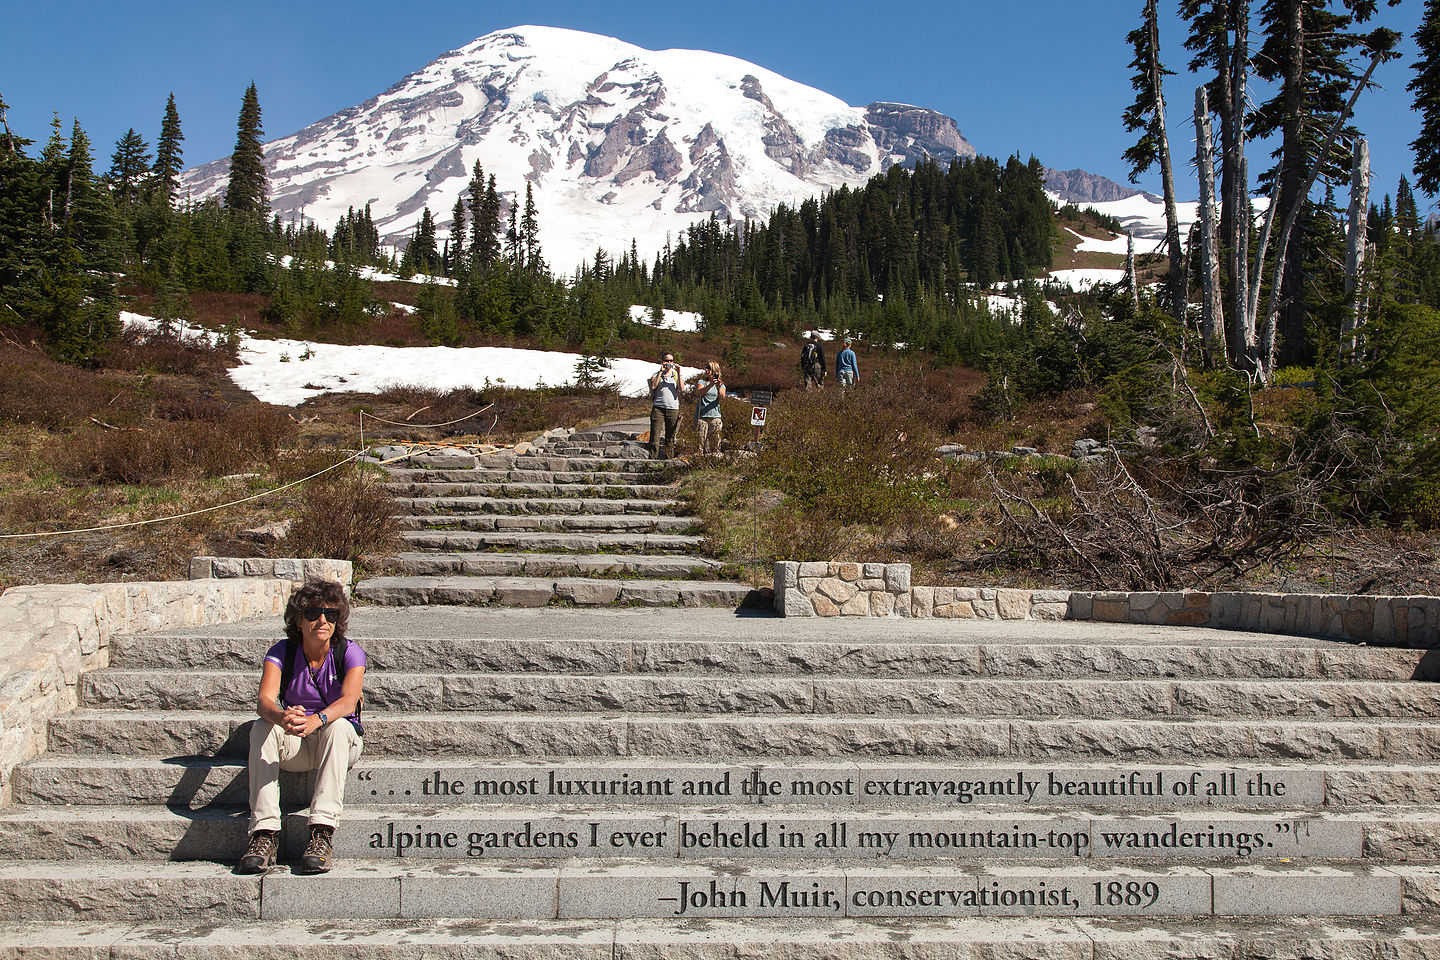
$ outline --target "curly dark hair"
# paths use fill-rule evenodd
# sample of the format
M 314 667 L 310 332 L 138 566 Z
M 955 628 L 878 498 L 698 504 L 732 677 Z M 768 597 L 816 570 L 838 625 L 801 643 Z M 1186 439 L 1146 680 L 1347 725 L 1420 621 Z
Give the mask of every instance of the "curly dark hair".
M 300 625 L 303 609 L 308 606 L 331 607 L 339 610 L 339 619 L 333 626 L 332 642 L 345 637 L 350 609 L 348 599 L 341 584 L 335 581 L 311 580 L 290 595 L 284 614 L 285 632 L 288 639 L 298 643 L 302 638 Z

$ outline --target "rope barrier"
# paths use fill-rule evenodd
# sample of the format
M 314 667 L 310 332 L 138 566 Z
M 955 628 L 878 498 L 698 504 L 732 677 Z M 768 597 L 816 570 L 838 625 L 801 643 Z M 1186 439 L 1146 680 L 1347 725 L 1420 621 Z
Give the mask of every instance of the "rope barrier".
M 363 430 L 363 422 L 365 418 L 392 425 L 406 427 L 413 427 L 419 429 L 444 427 L 469 420 L 493 408 L 493 403 L 489 405 L 463 417 L 442 423 L 430 424 L 416 424 L 400 421 L 394 421 L 379 417 L 361 410 L 359 413 Z
M 64 536 L 83 533 L 103 532 L 166 522 L 196 516 L 261 499 L 307 482 L 358 459 L 366 453 L 367 448 L 364 442 L 364 417 L 369 416 L 374 420 L 399 426 L 410 426 L 419 429 L 444 426 L 470 419 L 492 408 L 492 403 L 469 415 L 443 424 L 412 424 L 387 420 L 359 411 L 360 438 L 360 448 L 356 453 L 309 476 L 245 498 L 209 507 L 164 517 L 123 523 L 65 530 L 23 534 L 0 534 L 0 540 L 33 539 Z M 408 454 L 382 462 L 387 463 L 407 457 Z
M 41 538 L 62 536 L 81 533 L 101 532 L 170 521 L 198 515 L 253 501 L 282 491 L 306 482 L 357 459 L 365 452 L 361 450 L 343 460 L 302 479 L 238 500 L 214 506 L 165 517 L 124 523 L 67 530 L 25 534 L 0 534 L 0 540 Z

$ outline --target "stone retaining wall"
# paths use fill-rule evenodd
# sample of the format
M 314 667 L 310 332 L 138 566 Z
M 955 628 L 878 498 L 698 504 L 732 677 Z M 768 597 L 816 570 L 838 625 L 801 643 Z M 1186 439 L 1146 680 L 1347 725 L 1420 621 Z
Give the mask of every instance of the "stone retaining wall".
M 1071 620 L 1178 626 L 1196 626 L 1422 648 L 1440 646 L 1440 597 L 1394 597 L 1223 592 L 1104 592 L 1010 589 L 989 587 L 910 587 L 910 564 L 780 561 L 774 566 L 775 610 L 783 616 L 887 616 L 984 620 Z
M 10 588 L 0 598 L 0 807 L 11 800 L 11 775 L 15 766 L 45 751 L 50 718 L 76 707 L 80 673 L 109 665 L 109 641 L 114 634 L 154 631 L 232 622 L 257 616 L 280 616 L 294 586 L 290 579 L 237 579 L 182 582 L 148 582 L 115 584 L 30 586 Z
M 915 587 L 912 592 L 911 616 L 919 618 L 940 618 L 1002 620 L 1062 620 L 1068 618 L 1071 593 L 1067 591 L 1033 591 L 986 587 Z
M 1440 597 L 1387 597 L 1377 596 L 1214 592 L 1117 592 L 1071 593 L 1068 619 L 1160 625 L 1195 626 L 1263 632 L 1370 643 L 1377 645 L 1428 648 L 1440 645 Z
M 774 566 L 775 609 L 786 617 L 834 616 L 911 616 L 910 563 L 807 562 L 779 561 Z
M 248 578 L 273 578 L 300 583 L 312 579 L 337 581 L 344 585 L 348 593 L 353 577 L 353 565 L 350 561 L 309 558 L 238 558 L 198 556 L 191 559 L 189 569 L 189 580 Z

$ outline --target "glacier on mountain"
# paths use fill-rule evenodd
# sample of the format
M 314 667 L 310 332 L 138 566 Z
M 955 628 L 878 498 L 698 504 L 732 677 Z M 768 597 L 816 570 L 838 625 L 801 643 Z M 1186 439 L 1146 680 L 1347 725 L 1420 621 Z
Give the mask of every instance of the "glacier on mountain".
M 895 164 L 975 155 L 953 119 L 920 106 L 882 102 L 859 108 L 738 58 L 697 50 L 650 51 L 616 39 L 562 28 L 523 26 L 486 35 L 412 73 L 380 95 L 264 146 L 272 211 L 287 223 L 302 217 L 329 229 L 347 209 L 368 205 L 386 243 L 402 244 L 428 205 L 442 238 L 448 235 L 455 198 L 468 188 L 472 165 L 478 160 L 509 204 L 523 199 L 526 182 L 533 186 L 543 252 L 553 269 L 568 274 L 602 247 L 615 257 L 632 247 L 648 259 L 700 219 L 764 218 L 781 202 L 792 204 L 843 185 L 856 186 Z M 228 177 L 228 158 L 186 171 L 181 189 L 197 200 L 222 194 Z

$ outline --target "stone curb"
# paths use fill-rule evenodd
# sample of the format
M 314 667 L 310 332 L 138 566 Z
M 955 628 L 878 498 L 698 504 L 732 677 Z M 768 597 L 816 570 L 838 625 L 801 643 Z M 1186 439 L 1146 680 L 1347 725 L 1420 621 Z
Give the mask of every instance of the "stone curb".
M 1165 626 L 1191 626 L 1350 641 L 1382 646 L 1429 648 L 1440 644 L 1440 597 L 1418 596 L 1411 597 L 1187 591 L 1152 592 L 1025 590 L 990 587 L 946 587 L 910 586 L 911 565 L 832 561 L 808 563 L 777 561 L 774 567 L 775 611 L 782 616 L 886 616 L 980 620 L 1066 620 Z
M 284 580 L 299 583 L 314 579 L 336 581 L 344 585 L 348 593 L 353 577 L 353 565 L 350 561 L 315 558 L 241 558 L 196 556 L 190 560 L 189 577 L 191 581 L 215 579 L 260 578 Z
M 51 719 L 76 708 L 80 674 L 108 666 L 110 639 L 118 633 L 139 633 L 233 622 L 247 618 L 280 615 L 298 578 L 343 575 L 342 583 L 349 583 L 349 562 L 322 560 L 230 560 L 223 558 L 197 558 L 191 567 L 192 576 L 203 570 L 209 578 L 182 582 L 144 582 L 88 585 L 74 584 L 13 587 L 0 596 L 0 808 L 11 803 L 14 767 L 45 752 Z

